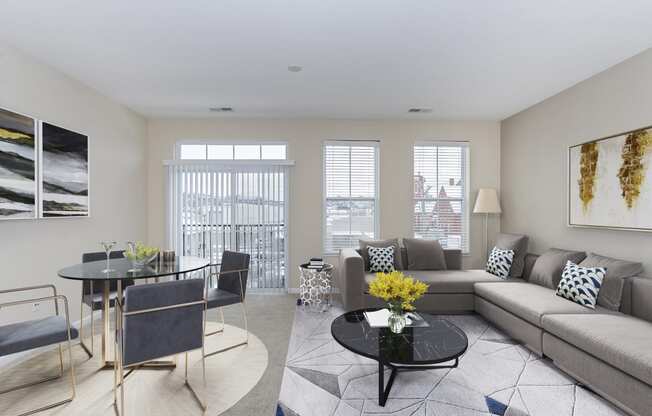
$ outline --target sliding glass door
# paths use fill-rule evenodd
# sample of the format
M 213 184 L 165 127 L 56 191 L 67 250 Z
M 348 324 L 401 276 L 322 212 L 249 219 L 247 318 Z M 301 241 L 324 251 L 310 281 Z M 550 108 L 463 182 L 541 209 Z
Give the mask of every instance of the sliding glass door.
M 168 175 L 168 204 L 167 215 L 169 244 L 178 254 L 206 257 L 213 263 L 220 263 L 223 250 L 229 250 L 249 253 L 251 257 L 248 287 L 254 289 L 285 289 L 287 281 L 288 254 L 287 245 L 287 208 L 289 163 L 277 162 L 218 162 L 172 161 L 167 163 Z

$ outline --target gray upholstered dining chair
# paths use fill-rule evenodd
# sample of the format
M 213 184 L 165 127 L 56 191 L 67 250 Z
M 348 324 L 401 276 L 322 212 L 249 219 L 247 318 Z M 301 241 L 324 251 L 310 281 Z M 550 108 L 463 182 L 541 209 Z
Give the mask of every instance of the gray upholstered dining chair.
M 81 317 L 79 327 L 81 346 L 91 358 L 94 352 L 94 311 L 102 309 L 104 305 L 103 298 L 104 283 L 100 282 L 96 284 L 92 281 L 84 280 L 82 283 L 82 290 L 80 312 Z M 90 326 L 91 340 L 90 351 L 83 342 L 84 305 L 87 305 L 91 310 L 90 316 L 91 320 Z M 82 263 L 97 261 L 106 260 L 106 252 L 90 252 L 82 255 Z M 117 281 L 111 281 L 109 289 L 110 308 L 114 306 L 117 295 Z M 109 259 L 116 259 L 123 258 L 123 250 L 118 251 L 110 251 Z M 123 291 L 126 287 L 134 284 L 133 279 L 126 279 L 122 281 Z
M 124 390 L 125 368 L 130 367 L 134 368 L 149 361 L 178 354 L 185 353 L 185 384 L 205 412 L 206 406 L 188 381 L 188 352 L 201 348 L 204 386 L 206 381 L 204 354 L 205 303 L 204 296 L 204 281 L 200 278 L 132 286 L 126 288 L 123 304 L 118 297 L 116 301 L 116 361 L 114 377 L 114 404 L 118 414 L 124 415 L 125 394 Z M 118 384 L 121 397 L 119 403 L 117 396 Z
M 245 302 L 250 255 L 249 254 L 230 251 L 224 251 L 222 255 L 221 263 L 216 265 L 210 265 L 215 268 L 220 265 L 219 272 L 213 272 L 207 276 L 205 287 L 206 306 L 207 310 L 219 308 L 222 321 L 222 329 L 206 334 L 206 336 L 211 336 L 224 332 L 224 316 L 222 308 L 231 305 L 240 304 L 243 312 L 245 331 L 245 341 L 206 354 L 206 357 L 224 352 L 240 346 L 248 345 L 248 326 Z M 217 285 L 213 288 L 212 280 L 217 277 Z
M 58 344 L 59 364 L 59 375 L 24 384 L 1 391 L 0 395 L 6 393 L 60 378 L 64 376 L 64 365 L 62 343 L 67 342 L 70 374 L 71 396 L 67 399 L 40 407 L 21 414 L 20 416 L 31 414 L 52 408 L 72 401 L 75 396 L 75 379 L 71 340 L 78 337 L 78 331 L 70 326 L 68 302 L 65 296 L 57 294 L 56 286 L 51 285 L 44 285 L 4 290 L 0 290 L 0 296 L 46 289 L 52 289 L 52 295 L 35 297 L 0 303 L 0 309 L 29 304 L 52 302 L 54 307 L 54 315 L 43 318 L 24 321 L 0 326 L 0 357 L 39 348 Z M 59 302 L 63 302 L 64 316 L 59 314 Z

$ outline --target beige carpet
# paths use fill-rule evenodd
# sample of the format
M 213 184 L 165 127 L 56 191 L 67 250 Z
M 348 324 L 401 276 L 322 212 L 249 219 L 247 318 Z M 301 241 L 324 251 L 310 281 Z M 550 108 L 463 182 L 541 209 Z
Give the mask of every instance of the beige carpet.
M 217 415 L 232 407 L 258 383 L 268 366 L 268 352 L 262 341 L 250 332 L 249 344 L 206 359 L 207 388 L 202 385 L 201 356 L 200 350 L 189 355 L 189 381 L 208 406 L 207 415 Z M 125 387 L 126 401 L 125 408 L 128 415 L 146 416 L 187 415 L 201 415 L 202 411 L 189 390 L 184 387 L 184 356 L 179 355 L 177 368 L 173 370 L 161 370 L 139 369 L 127 377 Z M 72 345 L 77 385 L 77 394 L 73 402 L 38 414 L 43 415 L 114 415 L 113 402 L 113 370 L 99 370 L 99 337 L 96 336 L 95 357 L 90 360 L 79 345 Z M 63 378 L 0 396 L 0 414 L 9 416 L 52 402 L 62 400 L 70 396 L 69 371 Z M 57 374 L 59 360 L 57 350 L 50 350 L 42 353 L 18 365 L 0 372 L 0 390 Z M 224 334 L 207 337 L 206 350 L 211 351 L 243 341 L 245 335 L 244 330 L 227 324 Z M 208 331 L 218 328 L 221 324 L 209 323 Z M 64 366 L 68 368 L 67 350 L 64 350 Z

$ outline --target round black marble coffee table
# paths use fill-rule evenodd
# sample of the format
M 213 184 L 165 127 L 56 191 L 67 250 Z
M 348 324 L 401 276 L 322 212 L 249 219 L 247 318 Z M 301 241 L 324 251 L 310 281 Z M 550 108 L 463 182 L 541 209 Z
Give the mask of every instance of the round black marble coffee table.
M 468 340 L 464 332 L 456 326 L 445 319 L 425 313 L 418 312 L 425 323 L 416 322 L 417 326 L 405 327 L 401 334 L 394 334 L 387 328 L 373 328 L 369 325 L 364 316 L 365 309 L 343 314 L 335 319 L 331 326 L 331 333 L 334 339 L 345 348 L 359 355 L 379 362 L 379 405 L 384 406 L 386 402 L 397 372 L 402 371 L 414 371 L 447 368 L 457 368 L 459 361 L 459 357 L 468 349 Z M 384 381 L 384 372 L 386 366 L 392 370 L 386 388 Z M 455 361 L 451 364 L 440 364 Z

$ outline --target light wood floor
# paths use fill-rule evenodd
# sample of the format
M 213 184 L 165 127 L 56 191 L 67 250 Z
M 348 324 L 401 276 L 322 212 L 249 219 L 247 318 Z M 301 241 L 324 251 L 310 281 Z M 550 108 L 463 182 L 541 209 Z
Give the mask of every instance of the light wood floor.
M 263 343 L 250 332 L 248 345 L 206 358 L 207 386 L 202 386 L 201 351 L 189 353 L 189 381 L 208 406 L 207 415 L 218 415 L 235 404 L 251 390 L 261 378 L 268 364 L 268 352 Z M 127 415 L 142 416 L 202 415 L 202 411 L 190 392 L 184 385 L 184 355 L 179 355 L 177 369 L 140 369 L 127 377 L 125 385 L 125 409 Z M 72 348 L 76 379 L 76 397 L 71 403 L 43 412 L 38 415 L 90 415 L 95 416 L 114 415 L 113 400 L 113 370 L 100 370 L 100 332 L 96 331 L 95 356 L 90 359 L 75 340 Z M 71 395 L 67 351 L 64 347 L 64 374 L 62 378 L 2 395 L 0 399 L 0 415 L 9 416 L 53 402 L 63 400 Z M 0 372 L 0 390 L 59 374 L 59 357 L 57 349 L 44 352 L 22 363 Z M 244 341 L 245 331 L 239 328 L 227 325 L 224 333 L 205 338 L 207 352 Z M 219 328 L 222 324 L 208 323 L 208 332 Z

